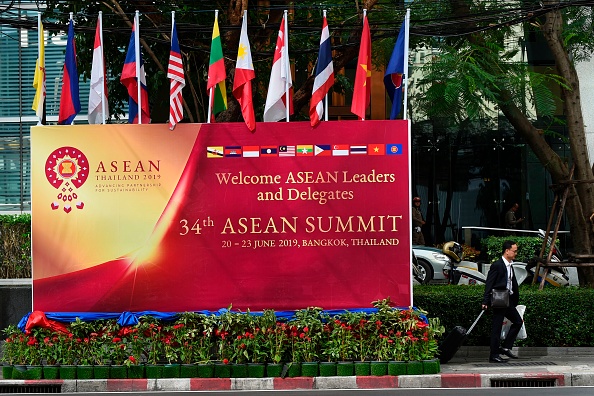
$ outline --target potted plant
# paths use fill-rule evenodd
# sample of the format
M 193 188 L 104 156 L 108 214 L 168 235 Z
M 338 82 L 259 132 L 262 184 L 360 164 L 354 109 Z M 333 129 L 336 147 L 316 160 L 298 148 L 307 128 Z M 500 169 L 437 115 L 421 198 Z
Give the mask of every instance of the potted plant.
M 360 376 L 366 376 L 370 375 L 370 367 L 371 349 L 372 341 L 371 336 L 372 332 L 371 329 L 373 322 L 369 322 L 367 313 L 362 312 L 357 314 L 353 314 L 353 333 L 356 340 L 354 346 L 355 360 L 354 365 L 355 371 L 355 375 Z
M 43 362 L 43 379 L 57 379 L 59 376 L 59 370 L 58 361 L 60 354 L 61 343 L 60 342 L 60 338 L 55 334 L 50 331 L 45 331 L 43 339 L 39 346 Z
M 141 316 L 136 326 L 138 336 L 144 340 L 143 344 L 144 350 L 143 354 L 146 358 L 146 363 L 145 372 L 147 378 L 161 378 L 163 375 L 163 365 L 159 364 L 163 353 L 162 334 L 163 327 L 157 319 L 151 316 L 147 315 L 145 316 Z
M 210 378 L 214 376 L 214 366 L 213 362 L 214 358 L 214 353 L 216 345 L 214 335 L 216 324 L 215 320 L 213 316 L 208 316 L 200 313 L 197 318 L 198 319 L 196 336 L 193 341 L 194 361 L 197 361 L 197 376 L 201 378 Z
M 277 321 L 276 315 L 273 310 L 263 311 L 262 326 L 265 330 L 264 335 L 264 348 L 266 348 L 267 354 L 267 358 L 266 375 L 269 377 L 280 377 L 282 372 L 284 360 L 288 350 L 288 327 L 286 322 Z
M 25 368 L 24 365 L 26 363 L 25 358 L 26 339 L 24 335 L 16 325 L 10 325 L 3 330 L 6 338 L 3 347 L 2 362 L 3 360 L 3 378 L 8 379 L 14 378 L 13 377 L 14 366 L 19 365 L 20 367 L 20 371 L 15 379 L 19 379 L 19 374 L 24 373 Z

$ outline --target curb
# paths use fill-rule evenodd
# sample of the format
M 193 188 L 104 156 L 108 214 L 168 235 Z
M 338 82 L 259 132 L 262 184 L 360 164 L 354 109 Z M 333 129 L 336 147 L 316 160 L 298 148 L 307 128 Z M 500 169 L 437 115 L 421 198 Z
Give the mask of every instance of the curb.
M 552 381 L 555 387 L 576 386 L 594 386 L 594 371 L 575 373 L 559 373 L 543 372 L 516 374 L 510 373 L 503 374 L 449 373 L 430 375 L 374 376 L 320 377 L 272 378 L 209 378 L 159 379 L 119 379 L 97 380 L 0 380 L 0 389 L 12 386 L 28 386 L 61 385 L 61 393 L 84 392 L 127 392 L 150 391 L 218 391 L 241 390 L 310 390 L 333 389 L 378 389 L 401 388 L 469 388 L 492 387 L 492 380 L 515 381 Z

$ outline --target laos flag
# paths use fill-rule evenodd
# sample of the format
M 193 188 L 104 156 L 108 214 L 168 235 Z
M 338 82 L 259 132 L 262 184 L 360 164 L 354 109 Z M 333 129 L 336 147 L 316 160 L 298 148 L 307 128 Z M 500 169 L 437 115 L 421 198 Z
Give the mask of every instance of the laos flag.
M 121 76 L 120 81 L 127 89 L 129 97 L 129 124 L 150 123 L 149 105 L 148 98 L 148 92 L 146 84 L 146 79 L 142 54 L 140 50 L 136 51 L 136 46 L 140 44 L 137 38 L 138 33 L 136 27 L 138 22 L 135 17 L 135 22 L 130 40 L 129 46 Z M 140 81 L 141 120 L 138 115 L 138 82 Z M 139 54 L 139 61 L 140 67 L 137 69 L 136 61 L 137 53 Z
M 63 76 L 59 113 L 58 124 L 64 125 L 68 125 L 72 124 L 75 117 L 81 109 L 79 94 L 79 87 L 76 56 L 76 50 L 74 38 L 74 24 L 71 18 L 69 25 Z

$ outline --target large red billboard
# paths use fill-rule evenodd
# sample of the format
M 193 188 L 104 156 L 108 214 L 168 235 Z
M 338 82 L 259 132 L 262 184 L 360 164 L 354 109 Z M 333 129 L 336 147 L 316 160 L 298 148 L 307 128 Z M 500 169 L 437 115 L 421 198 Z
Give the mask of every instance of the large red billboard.
M 243 124 L 179 124 L 172 133 L 163 125 L 40 126 L 32 128 L 32 190 L 33 302 L 35 310 L 110 312 L 151 310 L 164 311 L 214 310 L 232 305 L 234 309 L 261 309 L 290 310 L 313 306 L 334 309 L 369 307 L 372 301 L 390 296 L 397 305 L 407 306 L 412 304 L 410 260 L 410 142 L 408 121 L 351 121 L 347 122 L 324 122 L 314 130 L 306 123 L 258 123 L 256 133 L 249 133 Z

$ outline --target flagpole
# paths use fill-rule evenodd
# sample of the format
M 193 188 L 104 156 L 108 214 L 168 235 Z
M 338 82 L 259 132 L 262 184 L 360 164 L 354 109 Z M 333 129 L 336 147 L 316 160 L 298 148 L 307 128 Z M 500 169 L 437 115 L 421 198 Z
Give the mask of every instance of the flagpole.
M 100 61 L 100 65 L 101 71 L 103 78 L 103 82 L 101 85 L 101 106 L 102 124 L 106 124 L 105 118 L 106 108 L 106 101 L 105 88 L 106 80 L 104 60 L 103 49 L 103 42 L 102 19 L 102 11 L 99 11 L 98 19 L 99 27 L 100 42 L 101 46 Z
M 39 59 L 37 67 L 41 67 L 42 63 L 41 56 L 41 46 L 42 40 L 44 40 L 43 34 L 41 26 L 41 12 L 38 12 L 38 55 Z M 41 111 L 42 115 L 40 118 L 38 115 L 38 124 L 36 125 L 43 125 L 43 115 L 44 111 L 42 107 Z M 45 106 L 45 99 L 44 97 L 43 106 L 44 108 Z M 45 76 L 43 76 L 43 77 L 45 81 Z M 39 83 L 44 83 L 44 81 L 43 81 Z M 42 66 L 45 67 L 45 65 Z M 44 65 L 44 60 L 43 63 Z M 36 72 L 37 74 L 37 69 Z M 43 89 L 42 92 L 43 94 Z
M 69 23 L 71 20 L 74 26 L 73 16 L 73 12 L 70 12 L 69 15 Z M 74 118 L 73 117 L 71 124 L 69 125 L 74 125 Z M 64 64 L 64 68 L 66 68 L 66 64 Z
M 410 13 L 410 9 L 407 9 L 406 13 L 405 22 L 405 32 L 404 53 L 404 57 L 403 61 L 404 65 L 403 74 L 404 74 L 403 79 L 403 95 L 404 99 L 403 110 L 403 120 L 407 120 L 407 102 L 408 80 L 408 67 L 409 45 L 409 35 Z
M 209 93 L 209 101 L 208 110 L 207 123 L 211 123 L 212 112 L 212 108 L 214 97 L 214 86 L 210 88 Z M 215 10 L 215 21 L 219 20 L 218 19 L 218 13 L 219 9 Z
M 288 10 L 284 10 L 284 29 L 285 33 L 284 42 L 284 46 L 283 50 L 286 56 L 284 56 L 285 60 L 286 60 L 285 71 L 286 72 L 285 85 L 286 122 L 289 122 L 290 112 L 290 99 L 288 82 L 290 70 L 290 62 L 288 56 L 288 47 L 289 43 L 288 36 Z
M 328 121 L 328 93 L 326 93 L 324 100 L 324 121 Z M 323 10 L 323 16 L 325 20 L 327 15 L 327 10 Z M 318 61 L 319 63 L 319 60 Z
M 365 22 L 366 17 L 367 19 L 367 9 L 363 9 L 363 25 Z M 370 59 L 367 59 L 366 62 L 368 62 L 367 65 L 367 67 L 369 67 Z M 365 119 L 365 117 L 362 117 L 361 120 L 364 121 Z M 360 60 L 357 61 L 360 62 Z M 367 107 L 364 108 L 367 109 Z
M 140 54 L 139 31 L 139 12 L 140 11 L 136 10 L 135 15 L 134 25 L 135 33 L 135 56 L 136 60 L 135 64 L 136 70 L 137 90 L 138 124 L 142 124 L 142 107 L 141 94 L 140 63 Z

